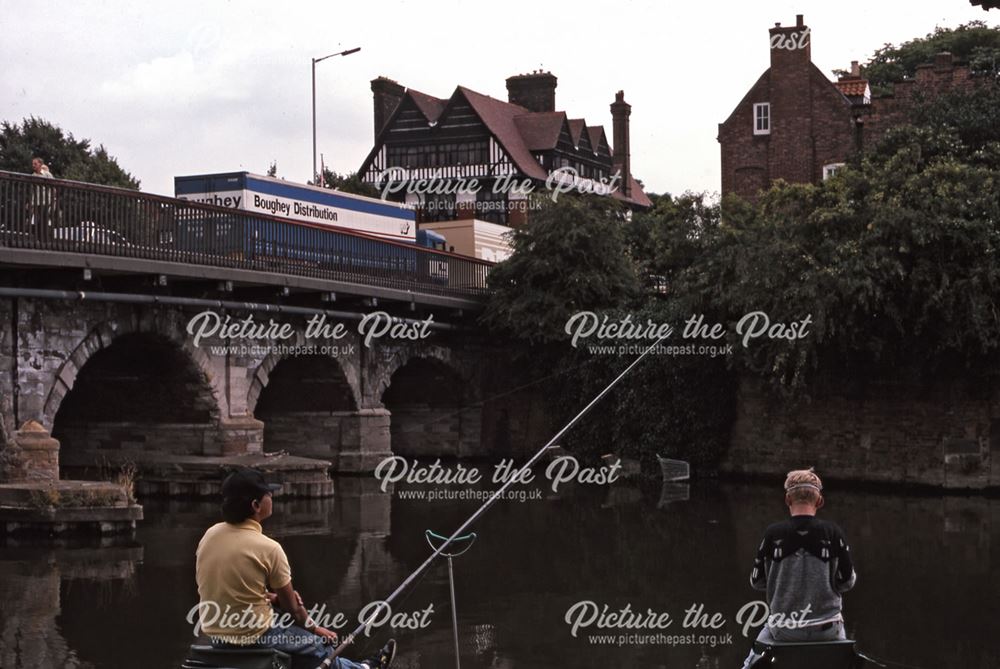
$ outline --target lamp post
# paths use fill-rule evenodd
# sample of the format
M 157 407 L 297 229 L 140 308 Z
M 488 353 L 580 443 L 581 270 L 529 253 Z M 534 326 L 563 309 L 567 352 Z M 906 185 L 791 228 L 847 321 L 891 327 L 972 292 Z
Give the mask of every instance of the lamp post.
M 317 144 L 316 121 L 316 64 L 324 60 L 337 56 L 346 56 L 360 51 L 361 47 L 357 47 L 318 58 L 312 58 L 312 159 L 312 174 L 314 181 L 317 175 L 316 166 Z

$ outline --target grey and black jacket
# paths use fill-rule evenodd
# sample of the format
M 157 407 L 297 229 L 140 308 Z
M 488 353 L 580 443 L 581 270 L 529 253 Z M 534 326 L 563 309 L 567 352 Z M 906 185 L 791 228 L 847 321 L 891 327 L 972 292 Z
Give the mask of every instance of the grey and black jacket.
M 856 576 L 848 544 L 841 529 L 834 524 L 811 516 L 799 515 L 767 527 L 751 572 L 751 587 L 766 592 L 771 616 L 779 614 L 786 625 L 793 620 L 798 622 L 797 627 L 819 625 L 842 620 L 841 610 L 842 602 L 841 594 L 851 589 L 855 584 Z

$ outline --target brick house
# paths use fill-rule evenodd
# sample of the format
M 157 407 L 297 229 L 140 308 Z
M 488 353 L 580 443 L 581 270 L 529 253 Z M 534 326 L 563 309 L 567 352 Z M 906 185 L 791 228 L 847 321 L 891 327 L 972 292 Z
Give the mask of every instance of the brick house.
M 869 84 L 862 76 L 857 62 L 853 62 L 850 74 L 832 82 L 811 61 L 811 32 L 799 14 L 795 26 L 783 27 L 779 24 L 769 30 L 770 65 L 719 128 L 718 140 L 721 148 L 722 195 L 733 193 L 750 200 L 777 179 L 795 183 L 817 183 L 834 172 L 853 155 L 878 141 L 887 129 L 902 122 L 915 100 L 921 97 L 969 87 L 976 81 L 967 66 L 954 64 L 951 54 L 940 53 L 933 63 L 920 66 L 915 77 L 895 84 L 893 94 L 872 98 Z

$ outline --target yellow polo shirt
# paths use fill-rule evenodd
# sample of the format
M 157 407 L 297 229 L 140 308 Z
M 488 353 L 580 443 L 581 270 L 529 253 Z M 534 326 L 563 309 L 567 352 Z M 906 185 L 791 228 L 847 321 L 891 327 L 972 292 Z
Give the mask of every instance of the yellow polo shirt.
M 267 598 L 267 590 L 274 591 L 288 584 L 291 579 L 291 570 L 284 551 L 279 543 L 263 534 L 259 523 L 250 518 L 239 524 L 219 523 L 208 529 L 199 543 L 196 553 L 196 579 L 200 598 L 199 613 L 202 629 L 207 635 L 238 644 L 252 643 L 271 627 L 273 610 Z

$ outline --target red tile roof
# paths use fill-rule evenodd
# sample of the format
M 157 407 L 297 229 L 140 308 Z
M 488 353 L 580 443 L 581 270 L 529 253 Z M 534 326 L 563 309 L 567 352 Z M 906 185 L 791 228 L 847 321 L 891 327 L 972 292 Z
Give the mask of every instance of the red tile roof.
M 586 126 L 586 123 L 584 119 L 580 118 L 581 119 L 570 119 L 568 122 L 572 141 L 575 147 L 579 146 L 582 133 Z
M 869 82 L 863 79 L 845 79 L 833 83 L 839 89 L 841 93 L 848 97 L 861 97 L 865 96 L 868 90 Z

